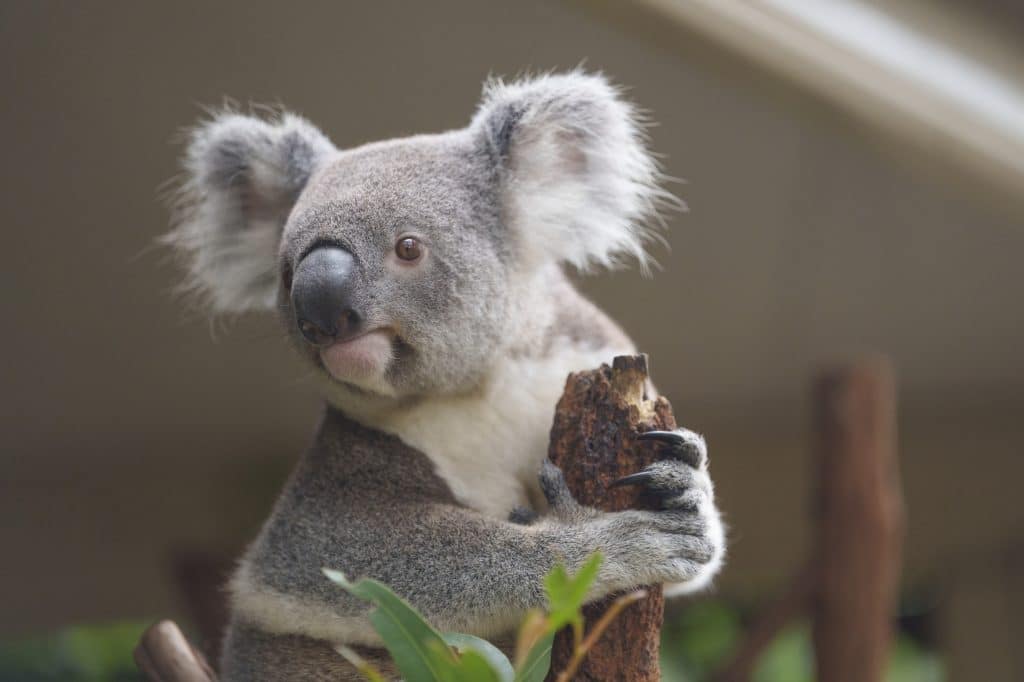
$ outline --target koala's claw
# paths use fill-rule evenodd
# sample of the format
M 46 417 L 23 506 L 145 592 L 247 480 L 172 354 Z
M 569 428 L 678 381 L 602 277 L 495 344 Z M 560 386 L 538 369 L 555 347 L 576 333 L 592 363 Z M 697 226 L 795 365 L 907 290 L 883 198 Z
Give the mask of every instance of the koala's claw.
M 639 438 L 667 445 L 671 450 L 667 456 L 632 474 L 618 478 L 611 486 L 640 485 L 656 508 L 603 512 L 578 504 L 573 498 L 560 469 L 548 460 L 543 461 L 540 473 L 540 485 L 556 522 L 569 525 L 574 547 L 584 538 L 583 547 L 600 549 L 607 557 L 598 579 L 603 591 L 616 591 L 654 583 L 673 583 L 675 592 L 691 591 L 707 585 L 720 568 L 725 547 L 724 530 L 714 499 L 714 490 L 707 469 L 706 449 L 702 438 L 693 432 L 682 429 L 674 432 L 659 431 L 642 434 Z
M 636 473 L 619 478 L 610 484 L 610 487 L 617 487 L 629 485 L 635 485 L 644 484 L 651 480 L 654 476 L 653 472 L 644 470 Z
M 623 477 L 613 482 L 611 486 L 630 485 L 643 485 L 648 493 L 659 499 L 663 509 L 696 510 L 703 500 L 713 501 L 713 489 L 706 471 L 692 467 L 686 463 L 675 460 L 663 460 L 654 463 L 639 472 Z
M 645 432 L 638 435 L 636 440 L 645 441 L 653 441 L 661 445 L 665 446 L 672 458 L 680 460 L 695 468 L 702 468 L 707 462 L 707 448 L 703 437 L 696 433 L 687 429 L 678 429 L 673 431 L 655 430 Z

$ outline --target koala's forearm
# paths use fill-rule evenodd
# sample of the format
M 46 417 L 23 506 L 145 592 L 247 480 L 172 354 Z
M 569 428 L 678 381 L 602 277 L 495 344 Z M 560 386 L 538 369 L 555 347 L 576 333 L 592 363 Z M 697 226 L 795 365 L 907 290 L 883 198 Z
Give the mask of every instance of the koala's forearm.
M 634 511 L 606 514 L 574 504 L 557 469 L 549 466 L 541 480 L 553 512 L 530 527 L 501 521 L 451 503 L 437 502 L 425 505 L 390 499 L 376 507 L 333 518 L 323 517 L 310 523 L 310 514 L 299 515 L 302 524 L 289 517 L 274 517 L 250 552 L 233 585 L 235 614 L 267 631 L 307 635 L 324 640 L 379 644 L 364 616 L 368 607 L 325 579 L 320 567 L 338 568 L 351 578 L 370 577 L 386 583 L 441 629 L 490 636 L 513 631 L 527 609 L 544 606 L 543 578 L 558 561 L 575 571 L 592 552 L 600 551 L 606 556 L 589 599 L 644 584 L 664 582 L 701 582 L 716 570 L 722 548 L 713 525 L 718 523 L 709 489 L 701 474 L 672 464 L 659 478 L 660 490 L 689 490 L 679 508 L 654 513 Z
M 516 625 L 524 609 L 543 605 L 542 578 L 557 560 L 574 561 L 571 545 L 558 541 L 558 532 L 546 526 L 528 527 L 493 518 L 459 504 L 426 457 L 391 436 L 361 427 L 329 413 L 313 447 L 303 458 L 262 531 L 248 551 L 232 583 L 233 607 L 241 617 L 267 631 L 307 635 L 328 640 L 374 643 L 373 632 L 365 618 L 369 605 L 352 597 L 324 577 L 321 568 L 340 570 L 353 579 L 366 577 L 382 581 L 424 613 L 439 628 L 489 634 Z
M 448 631 L 461 631 L 487 636 L 509 631 L 516 626 L 527 609 L 544 606 L 543 577 L 559 560 L 574 568 L 593 548 L 579 531 L 560 524 L 517 525 L 488 518 L 474 511 L 448 504 L 415 507 L 394 503 L 382 505 L 376 514 L 348 516 L 308 534 L 302 528 L 277 529 L 272 522 L 255 546 L 232 584 L 235 609 L 248 620 L 269 631 L 292 632 L 331 640 L 376 643 L 365 617 L 368 607 L 328 581 L 320 571 L 321 567 L 335 568 L 352 578 L 368 577 L 380 580 L 419 609 L 436 627 Z

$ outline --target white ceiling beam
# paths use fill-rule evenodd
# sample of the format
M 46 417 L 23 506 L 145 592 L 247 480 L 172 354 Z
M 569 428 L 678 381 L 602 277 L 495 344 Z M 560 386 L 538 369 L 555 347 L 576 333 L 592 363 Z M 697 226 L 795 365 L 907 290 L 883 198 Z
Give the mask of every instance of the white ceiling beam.
M 1004 75 L 878 9 L 848 0 L 640 0 L 663 18 L 708 37 L 820 93 L 858 115 L 949 152 L 1019 190 L 1024 189 L 1024 85 Z

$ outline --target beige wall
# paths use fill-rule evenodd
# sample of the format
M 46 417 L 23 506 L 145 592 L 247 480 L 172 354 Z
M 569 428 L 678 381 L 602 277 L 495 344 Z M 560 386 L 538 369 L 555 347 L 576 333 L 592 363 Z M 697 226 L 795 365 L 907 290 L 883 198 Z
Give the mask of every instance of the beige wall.
M 174 132 L 223 98 L 288 104 L 318 122 L 339 146 L 466 123 L 485 75 L 586 64 L 616 78 L 660 123 L 651 135 L 691 212 L 671 217 L 670 250 L 656 252 L 665 270 L 649 282 L 629 273 L 586 282 L 584 287 L 625 325 L 652 356 L 655 378 L 684 422 L 709 434 L 723 503 L 734 530 L 733 558 L 720 584 L 728 594 L 749 594 L 785 576 L 798 558 L 806 521 L 805 388 L 811 373 L 822 361 L 870 349 L 893 355 L 904 387 L 903 462 L 910 512 L 909 579 L 938 582 L 949 568 L 1020 545 L 1024 514 L 1014 495 L 1023 473 L 1024 309 L 1021 304 L 1024 200 L 988 188 L 948 160 L 875 132 L 744 62 L 723 54 L 693 35 L 669 34 L 641 18 L 543 2 L 439 3 L 5 3 L 0 9 L 0 127 L 5 133 L 0 160 L 3 352 L 0 417 L 0 545 L 6 548 L 0 582 L 0 629 L 36 630 L 72 620 L 158 614 L 175 609 L 165 574 L 168 553 L 179 547 L 238 547 L 254 529 L 289 458 L 301 449 L 316 417 L 316 402 L 271 320 L 249 319 L 213 326 L 172 299 L 177 272 L 151 243 L 166 225 L 156 188 L 175 173 Z

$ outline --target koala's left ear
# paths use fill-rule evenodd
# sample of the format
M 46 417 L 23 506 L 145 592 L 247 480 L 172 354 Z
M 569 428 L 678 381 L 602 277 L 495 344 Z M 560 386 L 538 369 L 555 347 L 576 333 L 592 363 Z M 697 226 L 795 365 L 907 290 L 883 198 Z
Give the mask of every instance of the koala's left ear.
M 644 133 L 635 109 L 601 76 L 578 71 L 506 84 L 495 80 L 486 85 L 482 103 L 470 127 L 482 135 L 487 148 L 497 164 L 505 217 L 525 262 L 535 265 L 553 261 L 568 262 L 582 270 L 594 265 L 611 267 L 631 257 L 646 265 L 645 242 L 650 235 L 646 223 L 657 215 L 658 204 L 672 197 L 658 186 L 661 175 L 645 144 Z
M 184 159 L 184 179 L 176 198 L 174 228 L 165 240 L 183 255 L 189 268 L 187 287 L 200 295 L 217 313 L 271 308 L 275 305 L 278 282 L 277 256 L 283 227 L 298 197 L 315 169 L 336 149 L 318 129 L 304 119 L 287 113 L 271 121 L 230 112 L 217 115 L 191 131 Z

